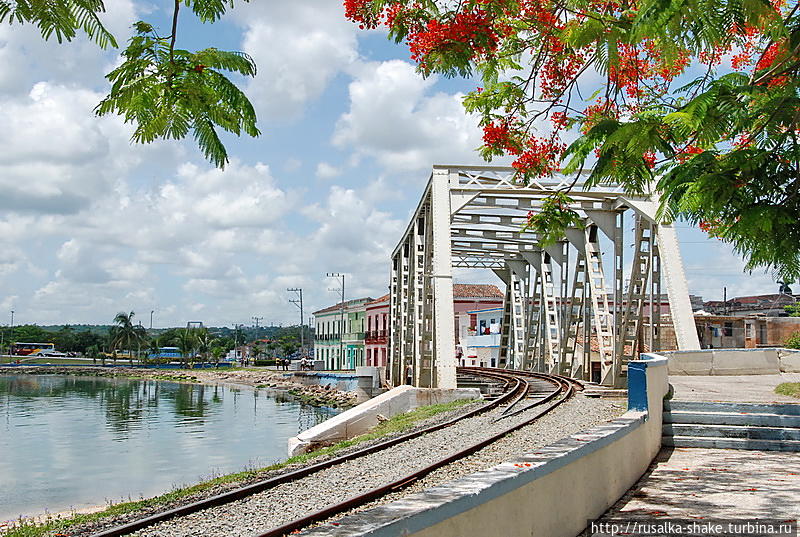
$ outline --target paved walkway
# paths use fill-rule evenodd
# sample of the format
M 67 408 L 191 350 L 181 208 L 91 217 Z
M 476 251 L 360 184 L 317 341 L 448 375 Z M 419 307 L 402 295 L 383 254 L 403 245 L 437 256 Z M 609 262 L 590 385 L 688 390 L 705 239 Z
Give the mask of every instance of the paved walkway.
M 777 385 L 786 382 L 800 382 L 800 373 L 783 373 L 779 375 L 714 376 L 683 376 L 671 375 L 669 381 L 674 390 L 673 400 L 688 401 L 723 401 L 746 402 L 789 402 L 800 403 L 800 399 L 788 396 L 775 394 L 774 390 Z
M 800 453 L 688 448 L 664 448 L 659 454 L 646 474 L 602 517 L 601 521 L 646 519 L 657 523 L 658 519 L 668 518 L 705 520 L 712 519 L 797 519 L 800 515 Z

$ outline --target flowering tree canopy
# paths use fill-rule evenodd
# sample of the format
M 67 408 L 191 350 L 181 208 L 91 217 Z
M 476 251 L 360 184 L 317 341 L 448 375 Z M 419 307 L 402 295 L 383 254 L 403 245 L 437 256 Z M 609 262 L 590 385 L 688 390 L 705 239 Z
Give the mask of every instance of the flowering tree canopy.
M 234 0 L 173 0 L 172 23 L 170 35 L 159 35 L 151 24 L 140 21 L 134 25 L 135 33 L 122 53 L 122 63 L 107 76 L 112 85 L 110 93 L 94 110 L 99 115 L 116 113 L 136 126 L 132 139 L 136 142 L 151 142 L 156 139 L 181 139 L 191 132 L 206 158 L 221 168 L 228 162 L 228 154 L 218 135 L 219 128 L 238 135 L 244 132 L 251 136 L 259 136 L 254 108 L 241 90 L 226 77 L 224 71 L 250 76 L 256 73 L 255 63 L 247 54 L 208 48 L 194 52 L 176 48 L 180 8 L 184 6 L 203 22 L 214 22 L 234 5 Z M 102 24 L 98 16 L 105 11 L 104 0 L 0 0 L 0 23 L 36 25 L 44 39 L 54 37 L 60 42 L 72 40 L 82 32 L 103 48 L 118 46 L 114 37 Z
M 386 26 L 392 39 L 406 44 L 422 75 L 479 76 L 482 84 L 464 98 L 465 109 L 480 116 L 484 143 L 480 150 L 485 159 L 509 155 L 522 182 L 560 170 L 568 174 L 588 173 L 588 186 L 616 182 L 635 194 L 656 190 L 662 201 L 660 217 L 667 221 L 681 217 L 729 243 L 748 258 L 748 268 L 765 267 L 790 280 L 800 277 L 800 148 L 798 144 L 800 45 L 799 0 L 449 0 L 344 0 L 346 16 L 364 28 Z M 561 192 L 542 213 L 532 214 L 528 226 L 548 237 L 556 227 L 575 221 Z

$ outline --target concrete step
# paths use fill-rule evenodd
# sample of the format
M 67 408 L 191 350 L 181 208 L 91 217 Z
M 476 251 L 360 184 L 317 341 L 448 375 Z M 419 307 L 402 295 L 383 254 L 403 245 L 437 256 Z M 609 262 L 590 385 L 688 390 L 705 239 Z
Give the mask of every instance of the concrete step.
M 776 414 L 790 416 L 800 416 L 800 403 L 754 403 L 720 402 L 680 401 L 672 400 L 664 402 L 664 410 L 669 412 L 682 411 L 735 413 L 746 414 Z
M 730 438 L 696 437 L 688 436 L 669 436 L 662 439 L 663 446 L 727 449 L 757 450 L 768 451 L 800 452 L 800 441 L 788 440 L 762 440 L 752 439 Z
M 738 425 L 714 425 L 692 424 L 664 424 L 662 428 L 663 437 L 676 436 L 702 437 L 731 438 L 765 440 L 783 440 L 800 441 L 800 428 L 765 427 Z
M 779 414 L 711 412 L 677 411 L 670 411 L 663 414 L 663 423 L 690 424 L 729 425 L 743 425 L 777 427 L 800 427 L 800 416 L 794 416 Z

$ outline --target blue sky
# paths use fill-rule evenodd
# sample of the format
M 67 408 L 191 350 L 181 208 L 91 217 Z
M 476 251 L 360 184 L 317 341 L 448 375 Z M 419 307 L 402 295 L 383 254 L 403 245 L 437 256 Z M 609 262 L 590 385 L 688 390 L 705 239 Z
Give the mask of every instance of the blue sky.
M 460 106 L 461 95 L 476 84 L 462 80 L 421 79 L 408 59 L 407 51 L 389 42 L 380 31 L 364 32 L 345 20 L 338 0 L 263 1 L 240 5 L 215 26 L 197 24 L 188 12 L 182 17 L 178 46 L 188 48 L 215 47 L 248 51 L 260 66 L 257 79 L 242 82 L 257 108 L 262 136 L 256 139 L 225 138 L 233 162 L 223 173 L 208 166 L 191 142 L 158 142 L 149 146 L 131 146 L 128 141 L 132 129 L 115 117 L 95 118 L 90 111 L 108 90 L 103 76 L 118 60 L 117 51 L 104 52 L 82 39 L 70 44 L 44 43 L 32 28 L 0 26 L 0 159 L 0 324 L 8 324 L 8 311 L 15 309 L 15 323 L 106 323 L 120 310 L 135 311 L 145 324 L 155 309 L 155 326 L 183 325 L 187 320 L 201 320 L 213 326 L 247 322 L 255 315 L 267 322 L 296 323 L 296 308 L 288 302 L 287 287 L 303 287 L 307 313 L 335 302 L 325 272 L 346 272 L 348 296 L 384 294 L 388 278 L 388 254 L 399 239 L 434 163 L 479 163 L 480 131 Z M 725 245 L 683 225 L 679 230 L 691 291 L 708 299 L 720 299 L 725 285 L 729 296 L 776 292 L 770 275 L 742 273 L 743 262 Z M 166 29 L 170 2 L 113 0 L 104 21 L 122 43 L 130 36 L 130 23 L 142 18 Z

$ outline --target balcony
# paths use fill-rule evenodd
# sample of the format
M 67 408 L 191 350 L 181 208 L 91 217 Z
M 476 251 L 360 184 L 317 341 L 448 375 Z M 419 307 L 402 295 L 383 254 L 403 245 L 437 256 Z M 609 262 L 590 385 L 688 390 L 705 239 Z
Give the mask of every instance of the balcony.
M 363 341 L 365 336 L 365 332 L 352 332 L 348 333 L 345 333 L 342 338 L 344 341 L 348 341 L 352 342 L 357 341 Z
M 328 342 L 339 341 L 339 335 L 337 334 L 319 334 L 315 335 L 315 341 L 322 342 Z
M 486 335 L 472 335 L 462 338 L 461 344 L 465 347 L 499 347 L 500 343 L 500 334 L 490 334 Z
M 366 336 L 365 337 L 366 343 L 375 344 L 383 344 L 387 342 L 388 335 L 388 331 L 384 329 L 385 330 L 374 330 L 366 332 Z

